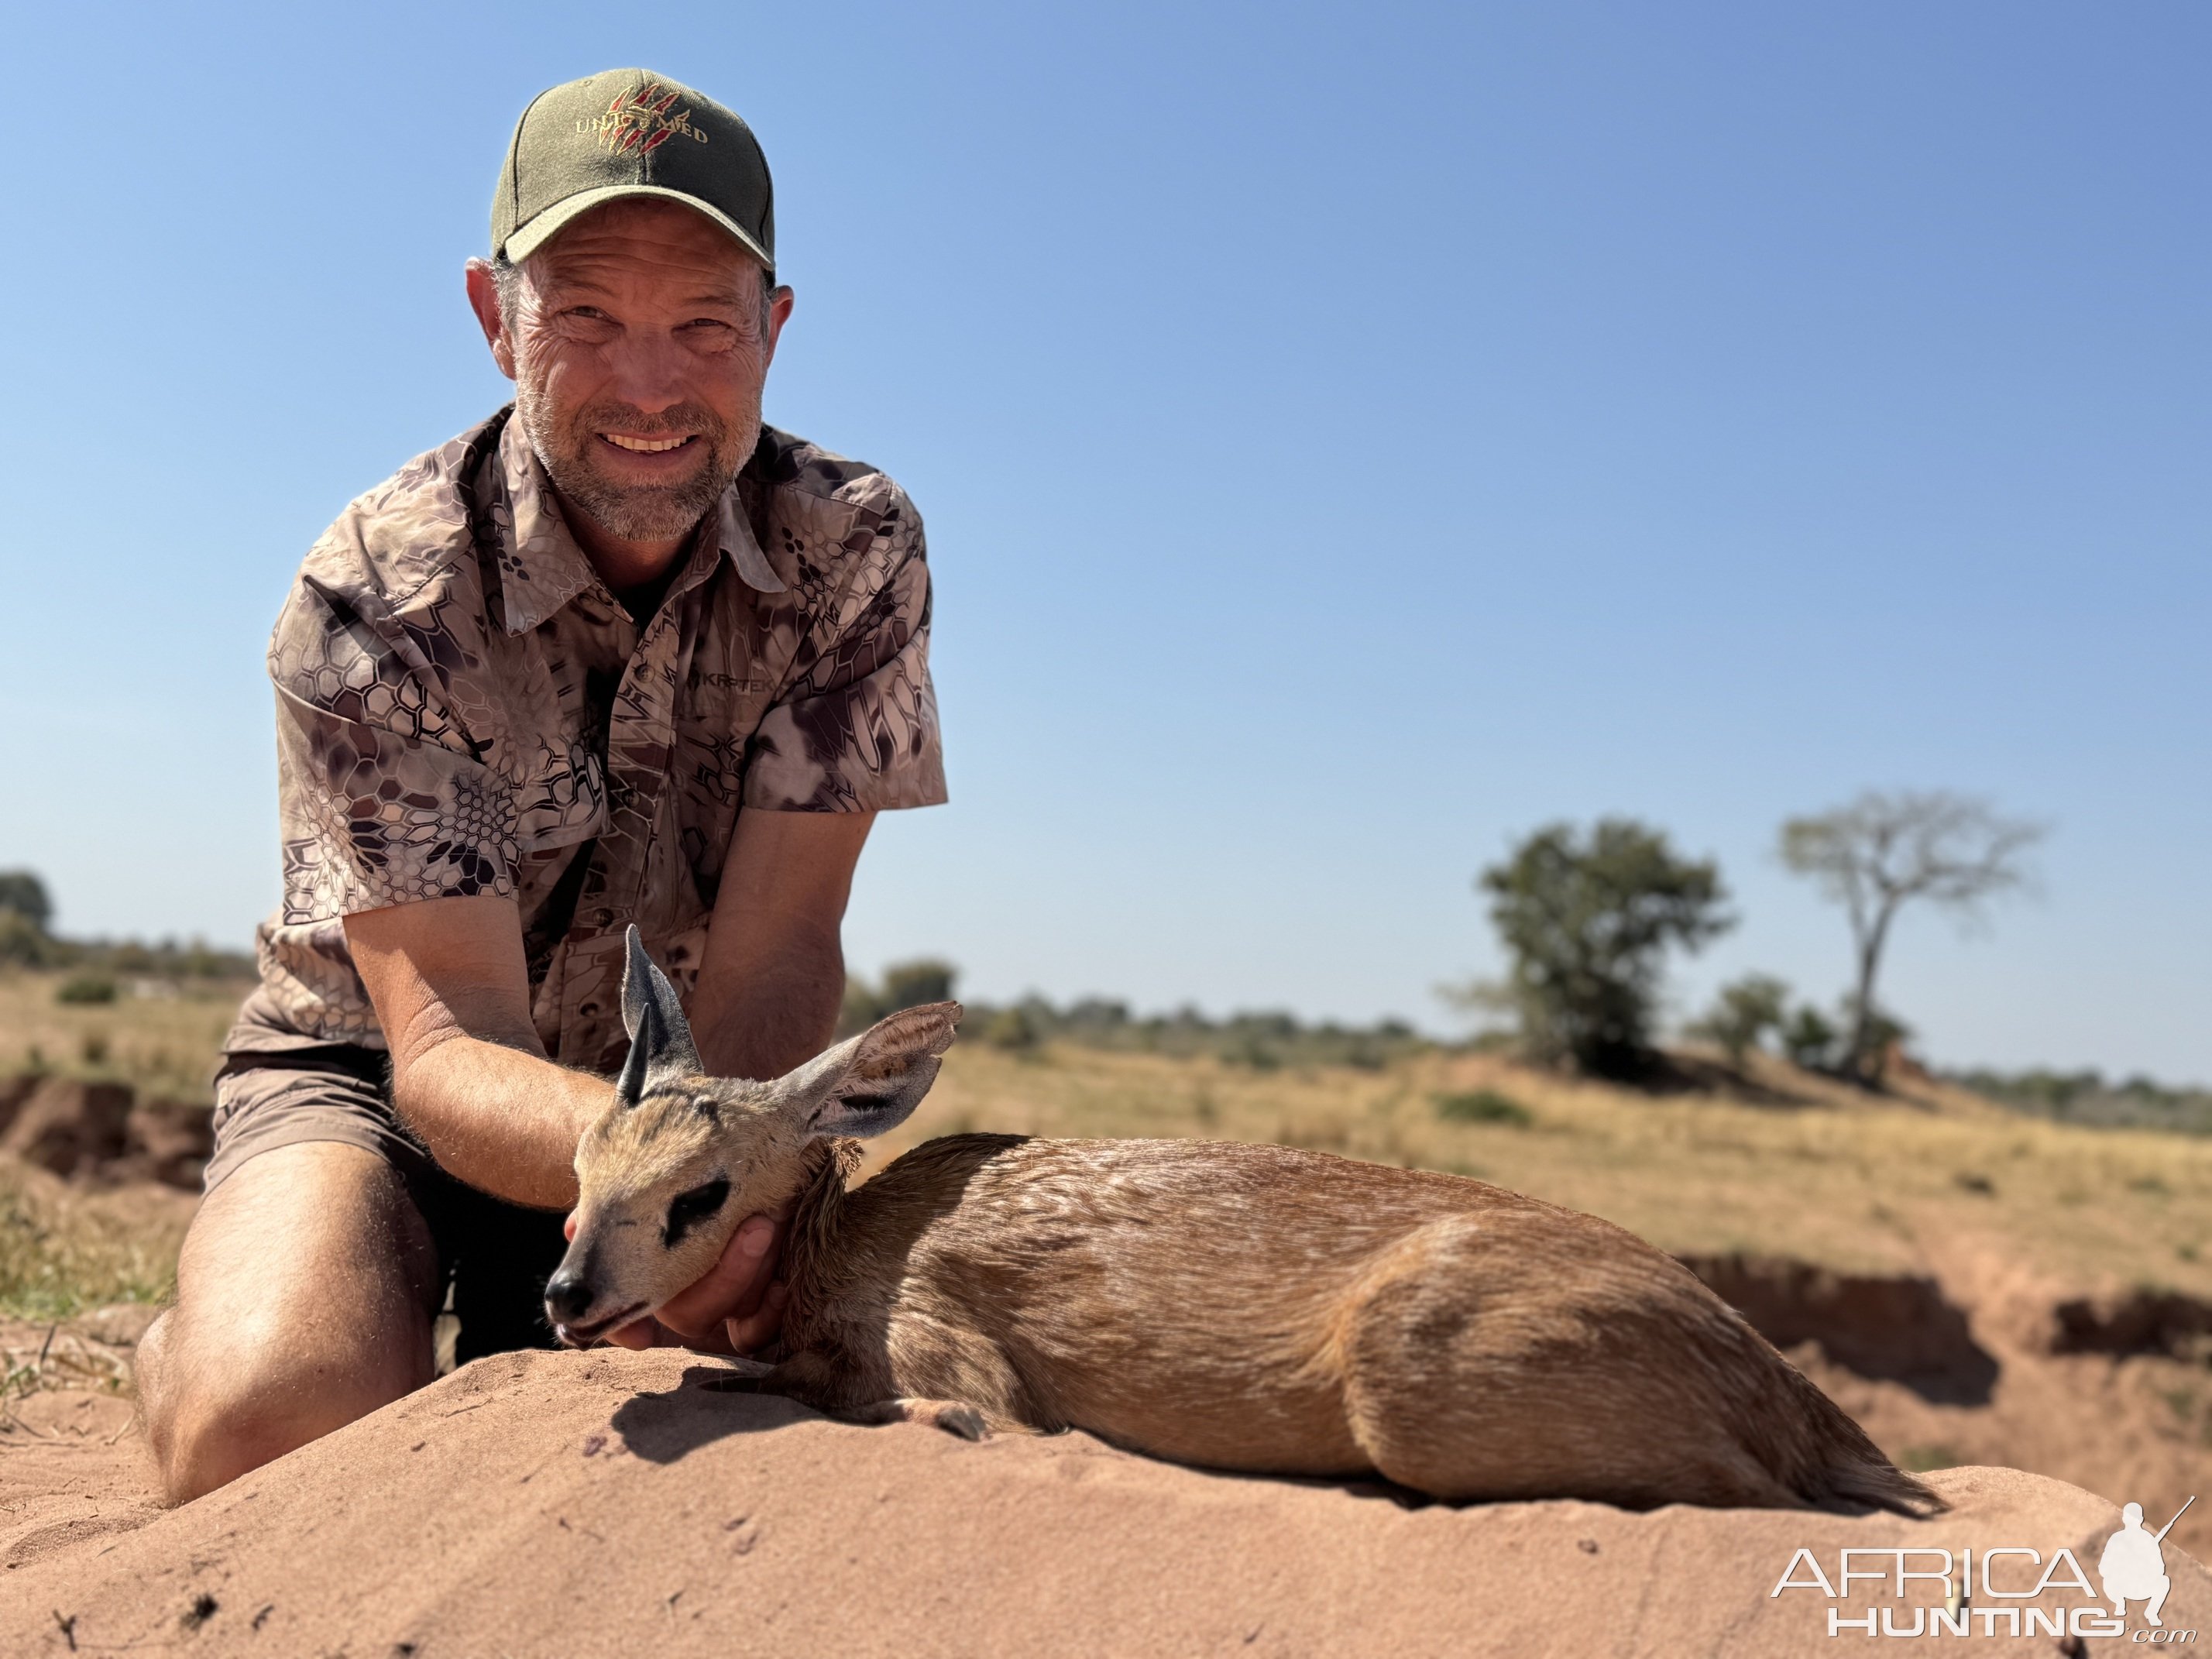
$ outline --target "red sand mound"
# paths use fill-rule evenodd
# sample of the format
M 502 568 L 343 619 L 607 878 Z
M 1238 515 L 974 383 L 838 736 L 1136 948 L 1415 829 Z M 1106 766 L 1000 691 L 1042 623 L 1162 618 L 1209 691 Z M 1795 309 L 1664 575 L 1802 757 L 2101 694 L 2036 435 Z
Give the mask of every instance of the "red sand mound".
M 1833 1577 L 1840 1548 L 2071 1547 L 2092 1577 L 2113 1506 L 2064 1483 L 1999 1469 L 1956 1469 L 1931 1478 L 1957 1507 L 1935 1521 L 1675 1508 L 1641 1516 L 1576 1502 L 1407 1509 L 1379 1491 L 1207 1474 L 1121 1454 L 1081 1435 L 963 1443 L 929 1428 L 839 1426 L 787 1402 L 716 1389 L 729 1372 L 694 1355 L 604 1352 L 503 1356 L 478 1364 L 197 1503 L 149 1520 L 141 1497 L 67 1483 L 67 1448 L 0 1454 L 13 1524 L 1 1536 L 0 1650 L 47 1654 L 150 1650 L 214 1655 L 485 1656 L 1020 1655 L 1835 1655 L 1826 1613 L 1885 1607 L 1900 1629 L 1943 1596 L 1941 1583 L 1831 1604 L 1815 1589 L 1770 1594 L 1802 1546 Z M 2212 1581 L 2168 1540 L 2169 1629 L 2212 1625 Z M 1981 1635 L 1917 1644 L 1987 1655 L 2080 1652 L 2052 1636 Z M 2081 1605 L 2087 1597 L 2056 1589 L 2016 1607 Z M 37 1500 L 12 1475 L 40 1468 L 48 1495 Z

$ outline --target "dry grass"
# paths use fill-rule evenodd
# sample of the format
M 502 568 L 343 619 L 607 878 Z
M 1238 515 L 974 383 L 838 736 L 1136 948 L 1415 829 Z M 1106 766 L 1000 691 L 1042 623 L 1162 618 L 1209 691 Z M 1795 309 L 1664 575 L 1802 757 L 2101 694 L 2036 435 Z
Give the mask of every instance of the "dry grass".
M 179 1249 L 194 1205 L 189 1196 L 142 1186 L 111 1191 L 82 1190 L 13 1160 L 0 1160 L 0 1317 L 33 1321 L 59 1320 L 112 1304 L 159 1302 L 171 1292 Z
M 112 1193 L 82 1188 L 9 1159 L 0 1161 L 0 1318 L 52 1322 L 110 1304 L 158 1302 L 172 1290 L 176 1257 L 193 1205 L 187 1196 L 143 1187 Z M 245 989 L 236 982 L 190 982 L 173 994 L 124 995 L 107 1005 L 65 1005 L 55 999 L 65 975 L 0 971 L 0 1079 L 31 1070 L 128 1083 L 145 1096 L 206 1101 L 219 1044 Z
M 1699 1091 L 1656 1097 L 1551 1075 L 1494 1056 L 1434 1054 L 1376 1073 L 1333 1068 L 1256 1073 L 1214 1062 L 1104 1054 L 1060 1046 L 1023 1058 L 975 1045 L 956 1048 L 932 1097 L 875 1161 L 932 1135 L 969 1128 L 1077 1136 L 1188 1136 L 1285 1142 L 1371 1160 L 1467 1173 L 1613 1219 L 1673 1251 L 1780 1253 L 1842 1268 L 1890 1272 L 1924 1268 L 1931 1246 L 1962 1235 L 1992 1241 L 2011 1258 L 2070 1282 L 2154 1285 L 2212 1297 L 2212 1140 L 2148 1132 L 2088 1129 L 2015 1115 L 1962 1092 L 1925 1085 L 1906 1098 L 1878 1101 L 1774 1062 L 1760 1067 L 1750 1099 Z M 1530 1121 L 1467 1121 L 1438 1103 L 1486 1091 L 1522 1108 Z
M 133 1388 L 129 1360 L 121 1349 L 88 1339 L 78 1331 L 63 1328 L 58 1321 L 25 1326 L 0 1321 L 0 1424 L 27 1427 L 14 1413 L 14 1406 L 40 1391 L 88 1390 L 110 1394 L 128 1394 Z
M 186 981 L 173 985 L 138 982 L 160 994 L 135 994 L 128 981 L 112 1004 L 70 1005 L 58 1002 L 55 993 L 69 975 L 0 969 L 0 1078 L 31 1070 L 129 1083 L 145 1095 L 197 1102 L 210 1099 L 210 1081 L 221 1042 L 248 986 L 234 981 Z

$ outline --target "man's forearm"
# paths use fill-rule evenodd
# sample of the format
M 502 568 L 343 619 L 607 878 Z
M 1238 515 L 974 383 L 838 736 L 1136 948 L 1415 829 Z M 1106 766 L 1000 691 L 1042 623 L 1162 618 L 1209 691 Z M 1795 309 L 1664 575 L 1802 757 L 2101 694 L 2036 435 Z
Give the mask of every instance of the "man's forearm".
M 573 1165 L 577 1138 L 612 1100 L 611 1085 L 604 1079 L 562 1067 L 538 1054 L 459 1033 L 415 1053 L 399 1066 L 393 1089 L 394 1105 L 443 1169 L 468 1184 L 517 1204 L 560 1210 L 574 1205 L 577 1190 Z
M 763 1079 L 779 1077 L 822 1052 L 835 1034 L 846 978 L 840 942 L 835 929 L 787 939 L 774 951 L 748 951 L 712 965 L 722 970 L 703 972 L 690 1013 L 694 1033 L 706 1070 L 716 1076 Z
M 854 868 L 875 815 L 872 811 L 818 813 L 744 810 L 738 815 L 707 939 L 696 991 L 688 1011 L 703 1063 L 715 1075 L 762 1079 L 779 1077 L 822 1051 L 834 1033 L 846 981 L 840 932 Z

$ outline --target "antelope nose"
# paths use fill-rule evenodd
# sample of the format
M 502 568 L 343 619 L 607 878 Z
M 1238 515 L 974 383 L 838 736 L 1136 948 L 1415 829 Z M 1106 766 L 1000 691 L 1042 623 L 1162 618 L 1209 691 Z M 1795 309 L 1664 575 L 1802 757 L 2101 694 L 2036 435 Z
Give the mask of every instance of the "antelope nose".
M 581 1276 L 565 1271 L 558 1273 L 547 1283 L 544 1299 L 547 1309 L 557 1322 L 574 1323 L 589 1310 L 593 1299 L 592 1290 Z

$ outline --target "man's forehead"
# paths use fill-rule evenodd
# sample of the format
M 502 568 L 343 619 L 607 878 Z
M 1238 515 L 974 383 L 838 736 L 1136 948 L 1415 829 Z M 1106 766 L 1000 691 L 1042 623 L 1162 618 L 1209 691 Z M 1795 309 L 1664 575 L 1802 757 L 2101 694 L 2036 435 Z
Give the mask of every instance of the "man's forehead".
M 674 202 L 628 199 L 608 203 L 579 216 L 526 261 L 539 286 L 605 286 L 649 276 L 718 297 L 741 296 L 758 287 L 762 268 L 758 261 L 710 218 Z

